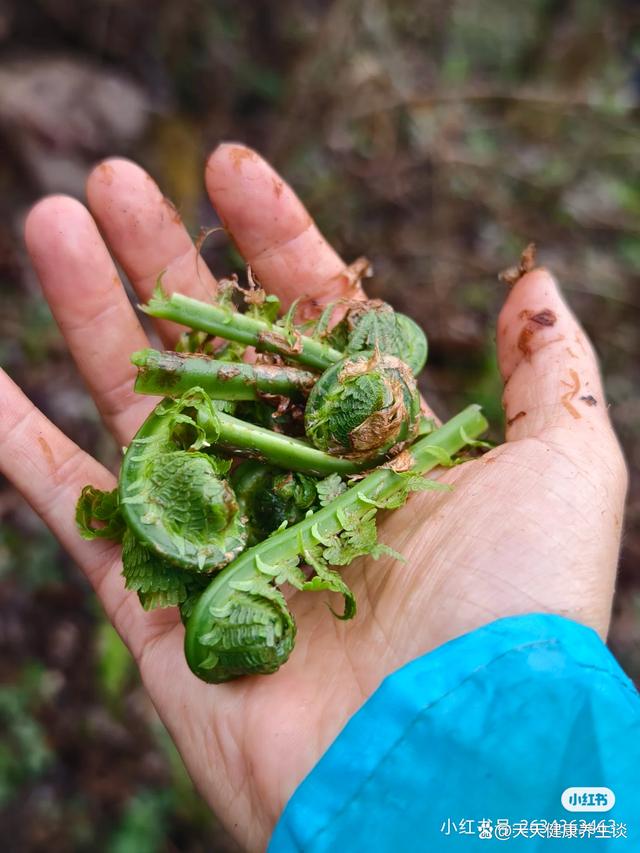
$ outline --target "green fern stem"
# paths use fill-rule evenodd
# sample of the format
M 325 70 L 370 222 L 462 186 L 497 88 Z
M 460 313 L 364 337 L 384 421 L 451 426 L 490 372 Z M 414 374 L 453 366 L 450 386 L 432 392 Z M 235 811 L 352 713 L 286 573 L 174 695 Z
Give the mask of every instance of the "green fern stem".
M 133 353 L 130 361 L 139 368 L 134 390 L 138 393 L 162 396 L 177 397 L 194 387 L 202 387 L 212 399 L 232 401 L 237 400 L 257 400 L 267 394 L 287 397 L 297 401 L 305 399 L 317 379 L 317 375 L 299 368 L 276 365 L 265 365 L 219 361 L 205 355 L 144 349 Z
M 325 476 L 334 472 L 344 475 L 357 473 L 373 466 L 371 460 L 356 461 L 332 455 L 316 448 L 305 441 L 252 424 L 218 411 L 217 415 L 219 434 L 214 444 L 234 454 L 248 456 L 265 460 L 270 464 L 292 471 Z
M 286 358 L 322 371 L 343 357 L 343 353 L 317 340 L 297 333 L 289 340 L 287 328 L 259 320 L 244 314 L 197 300 L 179 293 L 174 293 L 168 296 L 157 292 L 142 309 L 153 317 L 170 320 L 186 327 L 249 346 L 253 346 L 259 351 L 276 353 Z

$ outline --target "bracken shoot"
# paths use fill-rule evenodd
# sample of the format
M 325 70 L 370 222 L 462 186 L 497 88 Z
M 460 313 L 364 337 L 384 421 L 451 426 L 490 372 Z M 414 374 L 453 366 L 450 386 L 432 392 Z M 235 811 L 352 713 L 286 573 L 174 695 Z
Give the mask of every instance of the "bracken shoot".
M 356 600 L 337 568 L 361 556 L 400 555 L 377 540 L 376 513 L 403 505 L 412 491 L 449 488 L 423 476 L 437 466 L 454 464 L 460 451 L 476 445 L 487 424 L 478 406 L 470 406 L 439 428 L 422 414 L 416 378 L 427 358 L 427 340 L 420 327 L 379 300 L 329 304 L 316 322 L 295 324 L 295 305 L 279 319 L 279 300 L 264 293 L 252 279 L 241 311 L 230 297 L 234 282 L 221 287 L 215 304 L 163 292 L 160 283 L 144 311 L 188 327 L 174 352 L 138 351 L 131 356 L 138 369 L 135 391 L 164 397 L 141 426 L 125 453 L 116 491 L 105 493 L 86 485 L 77 503 L 76 522 L 85 539 L 106 538 L 121 541 L 125 587 L 136 591 L 144 608 L 178 606 L 186 626 L 185 655 L 191 670 L 204 681 L 219 683 L 247 674 L 274 673 L 288 659 L 295 642 L 296 626 L 279 586 L 287 583 L 299 590 L 340 592 L 345 603 L 337 618 L 350 620 L 356 613 Z

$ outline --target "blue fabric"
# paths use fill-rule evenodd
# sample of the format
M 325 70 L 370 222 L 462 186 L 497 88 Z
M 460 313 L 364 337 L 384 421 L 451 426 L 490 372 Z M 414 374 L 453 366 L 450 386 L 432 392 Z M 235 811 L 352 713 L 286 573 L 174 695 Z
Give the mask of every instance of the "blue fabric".
M 350 853 L 385 851 L 461 851 L 493 848 L 528 851 L 576 849 L 640 851 L 640 696 L 594 631 L 554 615 L 536 614 L 502 619 L 444 645 L 390 675 L 350 721 L 289 801 L 273 833 L 268 853 L 339 851 Z M 617 799 L 612 811 L 570 812 L 561 805 L 562 790 L 574 786 L 610 787 Z M 497 820 L 505 839 L 495 838 Z

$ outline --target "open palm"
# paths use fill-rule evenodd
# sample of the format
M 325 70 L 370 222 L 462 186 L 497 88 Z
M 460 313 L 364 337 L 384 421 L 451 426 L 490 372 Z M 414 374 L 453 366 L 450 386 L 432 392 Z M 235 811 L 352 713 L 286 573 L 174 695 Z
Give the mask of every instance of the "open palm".
M 391 671 L 443 642 L 501 616 L 546 610 L 574 618 L 607 634 L 626 485 L 625 467 L 611 429 L 592 348 L 543 269 L 522 276 L 510 293 L 498 322 L 499 366 L 505 380 L 506 443 L 480 458 L 442 474 L 455 490 L 415 494 L 405 507 L 380 519 L 380 539 L 404 554 L 407 562 L 359 560 L 343 571 L 360 607 L 354 622 L 338 623 L 314 594 L 294 594 L 290 604 L 298 625 L 298 642 L 289 662 L 277 674 L 213 686 L 198 681 L 187 668 L 182 651 L 183 629 L 175 609 L 143 613 L 134 594 L 124 591 L 118 546 L 81 540 L 73 523 L 75 502 L 84 483 L 112 489 L 115 477 L 58 431 L 3 373 L 0 377 L 0 467 L 29 500 L 89 577 L 112 621 L 136 658 L 146 687 L 203 796 L 246 849 L 262 849 L 286 801 L 348 719 Z M 130 162 L 115 159 L 97 166 L 88 180 L 89 210 L 65 196 L 44 199 L 30 213 L 25 230 L 28 248 L 53 312 L 106 423 L 120 445 L 127 444 L 156 401 L 134 395 L 130 353 L 147 345 L 145 335 L 125 294 L 105 241 L 144 301 L 162 269 L 164 287 L 209 299 L 216 285 L 174 209 L 147 174 Z M 264 287 L 287 303 L 303 295 L 308 311 L 343 294 L 359 295 L 342 261 L 326 243 L 291 189 L 253 152 L 238 145 L 222 145 L 211 156 L 205 173 L 208 191 L 220 217 Z M 179 329 L 167 323 L 157 324 L 164 342 L 172 344 Z

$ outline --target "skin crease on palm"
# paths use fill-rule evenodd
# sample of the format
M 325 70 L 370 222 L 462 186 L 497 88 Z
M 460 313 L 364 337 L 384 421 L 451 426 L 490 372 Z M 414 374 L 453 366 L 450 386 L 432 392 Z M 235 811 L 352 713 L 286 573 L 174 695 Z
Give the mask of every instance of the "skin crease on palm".
M 626 487 L 626 469 L 610 423 L 593 349 L 546 270 L 536 269 L 522 276 L 509 292 L 497 323 L 498 365 L 505 382 L 506 442 L 482 457 L 440 474 L 455 490 L 414 494 L 405 507 L 380 519 L 380 539 L 404 554 L 407 562 L 357 560 L 343 572 L 358 601 L 358 616 L 347 624 L 332 618 L 320 595 L 297 593 L 289 599 L 298 627 L 297 645 L 289 661 L 278 673 L 217 686 L 203 684 L 190 673 L 183 658 L 183 629 L 174 609 L 143 613 L 135 595 L 124 591 L 118 545 L 82 541 L 74 526 L 74 505 L 84 483 L 112 489 L 115 476 L 79 449 L 38 411 L 4 373 L 0 375 L 0 467 L 52 529 L 92 583 L 106 611 L 134 655 L 151 699 L 174 739 L 200 792 L 245 850 L 263 850 L 286 801 L 349 719 L 387 674 L 446 641 L 505 615 L 546 611 L 570 617 L 607 636 Z M 46 197 L 30 212 L 25 227 L 27 247 L 48 302 L 106 424 L 119 444 L 126 445 L 156 400 L 134 395 L 130 353 L 147 345 L 146 337 L 122 287 L 112 256 L 119 262 L 143 301 L 164 269 L 164 287 L 209 299 L 216 285 L 176 212 L 149 176 L 132 162 L 111 159 L 94 168 L 87 185 L 88 209 L 70 197 Z M 223 144 L 214 151 L 206 166 L 206 186 L 219 216 L 264 287 L 288 303 L 302 294 L 310 311 L 344 293 L 350 286 L 344 263 L 326 243 L 293 192 L 256 153 L 239 145 Z M 179 328 L 164 322 L 157 327 L 166 345 L 173 343 Z

